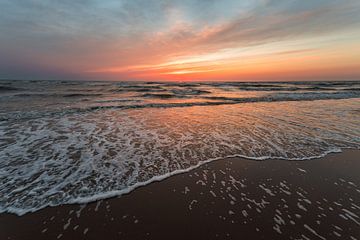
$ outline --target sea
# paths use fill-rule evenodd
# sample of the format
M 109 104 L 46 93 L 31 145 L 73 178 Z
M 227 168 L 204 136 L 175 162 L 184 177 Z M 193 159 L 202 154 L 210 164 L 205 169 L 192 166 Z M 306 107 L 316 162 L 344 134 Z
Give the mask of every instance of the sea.
M 320 157 L 349 148 L 360 149 L 360 81 L 306 82 L 142 82 L 64 81 L 0 80 L 0 213 L 5 212 L 21 215 L 50 206 L 78 203 L 82 204 L 131 192 L 135 188 L 193 169 L 207 162 L 236 156 L 249 159 L 265 161 L 276 159 L 292 161 L 301 161 Z

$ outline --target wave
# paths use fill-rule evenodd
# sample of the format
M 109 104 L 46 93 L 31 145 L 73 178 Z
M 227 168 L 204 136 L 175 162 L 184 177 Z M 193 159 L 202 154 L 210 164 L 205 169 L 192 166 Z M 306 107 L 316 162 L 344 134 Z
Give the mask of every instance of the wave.
M 112 103 L 117 102 L 121 103 L 130 102 L 141 102 L 141 100 L 139 99 L 107 99 L 105 100 L 97 100 L 94 102 L 99 103 Z
M 171 89 L 170 91 L 175 94 L 178 95 L 195 95 L 210 94 L 211 92 L 209 91 L 197 89 L 191 88 L 186 88 L 184 89 Z
M 328 100 L 350 99 L 355 98 L 360 98 L 360 92 L 356 91 L 347 91 L 345 92 L 329 92 L 325 93 L 321 92 L 285 93 L 277 93 L 271 94 L 261 97 L 240 98 L 234 97 L 227 97 L 205 96 L 201 97 L 205 100 L 212 100 L 210 101 L 196 102 L 166 103 L 145 103 L 121 105 L 103 105 L 89 106 L 82 108 L 69 108 L 56 111 L 45 112 L 37 111 L 21 112 L 23 111 L 0 114 L 0 121 L 6 121 L 18 119 L 30 119 L 49 116 L 63 115 L 77 113 L 84 113 L 93 111 L 114 109 L 121 110 L 135 109 L 154 108 L 179 108 L 199 106 L 210 106 L 229 105 L 245 103 L 275 102 L 294 101 L 305 101 Z M 141 97 L 149 97 L 154 98 L 154 97 L 167 99 L 170 98 L 180 98 L 171 94 L 145 94 Z M 134 99 L 136 103 L 141 99 Z M 113 101 L 117 103 L 122 101 Z M 111 103 L 111 100 L 107 101 Z
M 167 90 L 162 87 L 163 86 L 157 85 L 153 85 L 139 84 L 141 85 L 131 84 L 129 82 L 129 85 L 119 84 L 117 84 L 115 88 L 111 88 L 111 91 L 114 92 L 162 92 Z
M 322 87 L 317 86 L 311 87 L 303 86 L 305 87 L 299 87 L 281 86 L 268 87 L 258 86 L 242 86 L 244 87 L 239 87 L 240 90 L 247 91 L 286 91 L 284 92 L 291 91 L 311 91 L 315 90 L 320 91 L 331 91 L 338 90 L 338 89 Z M 345 91 L 348 90 L 358 90 L 353 88 L 354 89 L 340 89 Z
M 204 83 L 210 86 L 243 86 L 264 87 L 276 87 L 280 85 L 292 85 L 299 86 L 297 85 L 308 86 L 347 86 L 356 85 L 360 84 L 359 80 L 356 81 L 325 81 L 327 82 L 322 81 L 318 82 L 319 81 L 304 81 L 284 82 L 279 81 L 269 82 L 209 82 Z
M 177 98 L 184 98 L 187 96 L 181 96 L 169 93 L 158 94 L 152 93 L 148 93 L 146 94 L 141 95 L 138 97 L 149 98 L 158 98 L 162 99 Z
M 102 94 L 86 94 L 74 93 L 70 93 L 72 94 L 67 94 L 58 95 L 56 96 L 66 97 L 64 98 L 81 97 L 95 97 L 104 95 Z
M 161 93 L 147 93 L 139 96 L 139 97 L 152 98 L 159 98 L 163 99 L 170 98 L 189 98 L 205 94 L 210 94 L 211 92 L 209 91 L 192 88 L 177 88 L 173 89 L 169 89 L 165 91 L 167 92 Z
M 355 89 L 352 87 L 360 85 L 360 81 L 350 81 L 346 82 L 342 81 L 343 82 L 274 82 L 270 83 L 256 82 L 252 83 L 244 82 L 228 82 L 218 83 L 220 82 L 212 83 L 208 83 L 205 85 L 214 87 L 225 88 L 233 88 L 238 89 L 244 91 L 309 91 L 314 90 L 321 91 L 348 90 Z
M 175 82 L 171 83 L 157 82 L 96 82 L 74 81 L 50 81 L 45 80 L 41 81 L 2 81 L 0 85 L 0 92 L 6 92 L 22 90 L 27 90 L 24 94 L 12 95 L 18 97 L 81 97 L 83 92 L 99 92 L 104 95 L 109 94 L 144 93 L 146 98 L 186 98 L 197 97 L 203 95 L 208 95 L 218 91 L 235 91 L 240 93 L 243 91 L 266 92 L 308 92 L 315 91 L 320 92 L 343 91 L 359 91 L 360 87 L 360 81 L 346 82 L 273 82 L 269 83 L 259 82 L 216 82 L 194 83 L 187 83 Z M 96 95 L 90 95 L 88 97 L 98 96 Z
M 9 86 L 0 86 L 0 92 L 15 91 L 19 91 L 23 89 Z
M 20 98 L 53 98 L 60 97 L 67 98 L 86 97 L 96 97 L 101 96 L 104 94 L 96 93 L 86 94 L 80 93 L 63 93 L 65 94 L 57 93 L 22 93 L 18 94 L 12 95 L 6 97 L 11 98 L 17 97 Z

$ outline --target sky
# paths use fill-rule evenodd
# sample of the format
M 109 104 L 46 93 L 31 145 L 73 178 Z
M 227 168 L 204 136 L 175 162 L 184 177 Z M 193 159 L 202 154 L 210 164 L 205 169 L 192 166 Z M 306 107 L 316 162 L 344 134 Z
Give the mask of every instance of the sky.
M 138 80 L 157 81 L 161 80 L 194 81 L 262 81 L 305 80 L 360 80 L 360 0 L 186 0 L 64 0 L 60 1 L 46 0 L 0 0 L 0 79 L 127 80 Z

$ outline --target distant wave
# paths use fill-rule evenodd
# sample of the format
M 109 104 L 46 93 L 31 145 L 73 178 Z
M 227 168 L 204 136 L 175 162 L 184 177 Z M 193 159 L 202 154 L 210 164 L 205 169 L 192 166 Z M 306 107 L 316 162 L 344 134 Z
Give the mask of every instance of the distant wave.
M 66 94 L 60 95 L 58 96 L 67 97 L 91 97 L 100 96 L 103 94 L 83 94 L 77 93 L 74 93 L 70 94 Z
M 224 100 L 231 101 L 236 103 L 257 102 L 268 102 L 291 101 L 310 101 L 330 99 L 339 99 L 360 98 L 360 92 L 356 91 L 346 91 L 342 92 L 314 92 L 286 93 L 282 93 L 282 92 L 270 94 L 263 97 L 242 98 L 222 97 L 211 96 L 209 97 L 203 97 L 207 99 L 218 100 Z
M 183 88 L 179 89 L 170 89 L 165 92 L 161 93 L 147 93 L 139 96 L 139 97 L 152 98 L 177 98 L 192 98 L 190 97 L 206 94 L 210 94 L 211 92 L 209 91 L 192 88 Z
M 137 99 L 109 99 L 107 100 L 97 100 L 94 102 L 99 103 L 112 103 L 117 102 L 121 103 L 130 102 L 140 102 L 143 100 Z
M 148 93 L 146 94 L 141 95 L 138 97 L 151 98 L 158 98 L 162 99 L 177 98 L 184 98 L 187 96 L 181 96 L 169 93 Z
M 356 85 L 360 84 L 360 80 L 356 81 L 328 81 L 324 82 L 324 81 L 320 82 L 312 81 L 303 81 L 295 82 L 297 81 L 291 82 L 218 82 L 204 83 L 211 86 L 243 86 L 262 87 L 276 87 L 280 85 L 293 85 L 297 86 L 301 85 L 306 86 L 325 86 L 329 87 L 334 86 L 347 86 Z
M 77 93 L 60 94 L 58 93 L 19 93 L 21 94 L 17 94 L 10 96 L 6 96 L 10 98 L 16 97 L 25 98 L 31 98 L 35 97 L 42 98 L 48 98 L 61 97 L 67 98 L 86 97 L 94 97 L 104 95 L 100 93 L 87 94 Z
M 169 90 L 174 94 L 179 95 L 196 95 L 209 94 L 212 92 L 208 91 L 194 88 L 184 88 L 180 89 L 173 89 Z
M 0 86 L 0 92 L 13 91 L 17 91 L 22 90 L 22 89 L 14 87 L 8 86 Z
M 167 90 L 162 87 L 163 86 L 153 85 L 138 85 L 132 84 L 134 85 L 116 85 L 110 89 L 110 91 L 115 92 L 162 92 Z
M 29 119 L 47 116 L 62 115 L 74 113 L 81 113 L 100 110 L 113 109 L 117 109 L 121 110 L 132 109 L 155 108 L 177 108 L 197 106 L 212 106 L 247 103 L 272 102 L 295 101 L 305 101 L 328 100 L 360 98 L 360 91 L 347 91 L 345 92 L 312 92 L 290 93 L 275 93 L 267 95 L 263 97 L 238 98 L 230 97 L 203 96 L 203 100 L 214 100 L 212 101 L 193 102 L 173 103 L 145 103 L 121 105 L 106 105 L 90 106 L 82 108 L 69 108 L 58 111 L 44 112 L 33 111 L 25 112 L 0 113 L 0 121 L 7 121 L 13 119 Z M 151 94 L 146 94 L 141 96 L 143 97 L 150 96 L 148 97 L 169 98 L 177 98 L 178 96 L 170 94 Z M 121 100 L 115 101 L 109 100 L 103 102 L 131 102 L 127 100 Z M 78 94 L 77 96 L 88 96 L 85 94 Z M 140 99 L 134 99 L 134 102 L 140 102 Z

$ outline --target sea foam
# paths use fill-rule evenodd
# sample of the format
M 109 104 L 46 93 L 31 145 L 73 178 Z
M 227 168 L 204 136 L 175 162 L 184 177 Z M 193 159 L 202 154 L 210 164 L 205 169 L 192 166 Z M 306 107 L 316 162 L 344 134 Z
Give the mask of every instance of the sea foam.
M 23 118 L 32 111 L 18 111 L 19 118 L 2 119 L 0 125 L 0 212 L 9 212 L 21 215 L 47 207 L 73 203 L 85 203 L 128 193 L 137 187 L 161 180 L 173 175 L 189 171 L 205 163 L 219 159 L 236 156 L 257 160 L 275 159 L 298 160 L 317 158 L 332 152 L 338 152 L 345 148 L 360 148 L 360 137 L 359 98 L 355 99 L 307 101 L 253 102 L 230 104 L 208 105 L 176 107 L 175 105 L 184 103 L 154 102 L 146 103 L 159 107 L 127 108 L 99 108 L 94 111 L 67 111 L 60 110 L 61 114 L 48 114 L 56 112 L 56 108 L 44 111 L 44 115 L 35 115 L 31 118 Z M 96 103 L 121 98 L 117 95 L 104 99 L 95 98 Z M 205 88 L 199 96 L 203 97 L 209 89 Z M 161 107 L 162 105 L 176 104 L 171 107 Z M 91 103 L 86 103 L 86 108 L 90 108 Z M 130 95 L 122 99 L 132 99 Z M 278 95 L 283 93 L 272 93 L 273 96 Z

